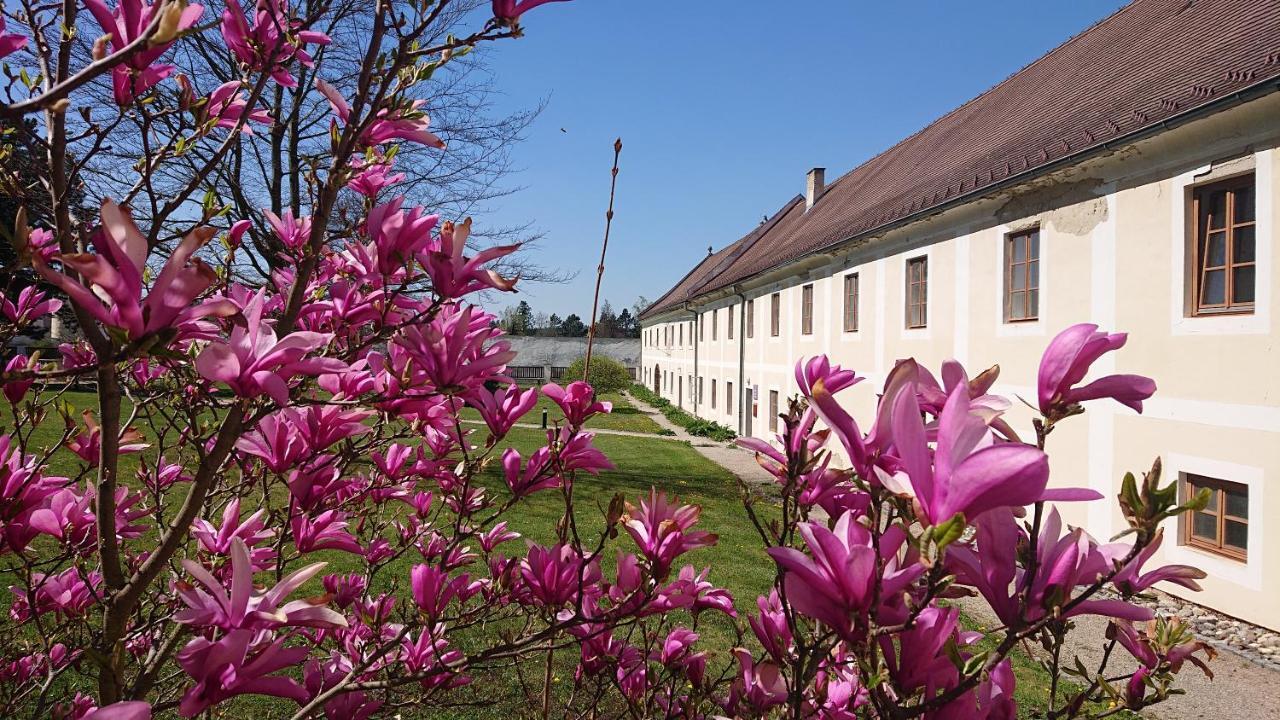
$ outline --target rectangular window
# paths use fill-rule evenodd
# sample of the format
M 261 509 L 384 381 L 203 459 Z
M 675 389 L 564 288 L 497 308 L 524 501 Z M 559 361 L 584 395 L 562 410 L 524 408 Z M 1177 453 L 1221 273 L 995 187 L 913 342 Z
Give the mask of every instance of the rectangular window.
M 773 293 L 770 298 L 770 332 L 771 336 L 776 337 L 780 335 L 780 293 Z
M 1039 228 L 1032 229 L 1008 235 L 1005 240 L 1004 257 L 1004 318 L 1006 323 L 1036 320 L 1038 316 L 1039 282 L 1039 251 L 1040 247 Z
M 716 380 L 712 379 L 710 384 L 711 392 L 711 409 L 715 410 L 716 404 Z
M 776 433 L 778 429 L 779 411 L 779 395 L 777 391 L 771 390 L 769 394 L 769 430 Z
M 1251 174 L 1194 189 L 1193 199 L 1195 268 L 1194 315 L 1206 315 L 1224 313 L 1251 313 L 1254 309 L 1256 275 L 1255 177 Z
M 1182 525 L 1184 543 L 1238 560 L 1247 560 L 1248 522 L 1248 489 L 1245 485 L 1185 472 L 1182 477 L 1184 497 L 1189 499 L 1203 489 L 1210 490 L 1210 501 L 1204 510 L 1184 515 Z
M 684 326 L 682 322 L 678 327 L 678 345 L 683 347 L 684 342 L 683 337 L 684 335 L 683 330 Z
M 718 332 L 718 310 L 711 310 L 711 339 L 713 342 L 717 340 Z
M 733 382 L 726 382 L 725 391 L 725 411 L 728 415 L 733 413 Z
M 731 305 L 727 309 L 727 339 L 731 340 L 734 339 L 734 321 L 735 307 Z
M 754 337 L 754 299 L 746 301 L 746 314 L 745 321 L 746 327 L 746 338 L 750 339 Z
M 813 285 L 809 284 L 802 287 L 801 320 L 801 330 L 803 335 L 813 335 Z
M 699 315 L 698 324 L 698 341 L 700 342 L 705 339 L 705 314 L 701 314 L 703 315 Z
M 698 376 L 697 381 L 697 403 L 701 404 L 703 401 L 703 378 Z
M 912 329 L 923 328 L 927 326 L 927 257 L 919 257 L 907 260 L 906 315 L 906 327 Z
M 843 281 L 844 295 L 843 326 L 843 332 L 858 332 L 859 304 L 859 273 L 852 273 L 845 276 Z

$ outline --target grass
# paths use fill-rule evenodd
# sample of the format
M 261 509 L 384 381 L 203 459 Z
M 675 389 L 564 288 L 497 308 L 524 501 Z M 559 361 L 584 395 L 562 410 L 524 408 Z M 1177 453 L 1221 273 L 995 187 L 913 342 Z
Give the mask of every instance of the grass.
M 646 414 L 629 402 L 625 395 L 618 393 L 608 393 L 600 396 L 600 400 L 613 403 L 612 413 L 594 416 L 589 422 L 590 428 L 600 430 L 613 430 L 654 434 L 659 433 L 660 426 Z M 563 413 L 555 403 L 545 396 L 540 395 L 537 404 L 520 422 L 527 424 L 540 424 L 543 411 L 547 412 L 549 425 L 555 421 L 563 418 Z M 462 414 L 463 420 L 480 421 L 479 412 L 471 408 L 465 408 Z
M 755 597 L 767 592 L 774 579 L 774 566 L 763 552 L 759 538 L 744 514 L 734 476 L 684 443 L 667 439 L 599 434 L 594 441 L 617 467 L 596 477 L 581 474 L 575 485 L 577 524 L 584 538 L 594 537 L 603 529 L 605 510 L 615 492 L 634 503 L 655 487 L 703 509 L 699 527 L 719 534 L 718 545 L 689 553 L 681 561 L 699 568 L 711 566 L 710 581 L 731 591 L 740 613 L 754 610 Z M 512 671 L 507 670 L 478 675 L 474 684 L 460 694 L 475 705 L 432 713 L 405 708 L 400 712 L 403 717 L 476 718 L 507 718 L 524 702 L 521 688 Z M 507 517 L 510 527 L 532 542 L 553 543 L 555 527 L 563 508 L 558 494 L 552 490 L 532 495 Z M 1017 649 L 1012 657 L 1018 688 L 1016 697 L 1025 717 L 1043 709 L 1048 685 L 1047 673 L 1034 658 Z M 708 613 L 699 627 L 703 647 L 712 653 L 712 668 L 729 662 L 729 651 L 737 640 L 732 622 L 716 613 Z M 657 425 L 620 396 L 614 396 L 615 413 L 593 419 L 593 427 L 657 433 Z M 274 699 L 247 695 L 230 704 L 228 712 L 252 717 L 280 715 L 287 708 Z M 500 446 L 513 446 L 526 455 L 545 441 L 541 430 L 515 427 Z M 53 445 L 61 435 L 62 421 L 53 413 L 32 436 L 32 447 Z M 354 572 L 361 566 L 353 555 L 325 551 L 314 558 L 330 562 L 327 572 Z M 567 689 L 577 654 L 567 651 L 557 654 L 557 689 Z M 51 472 L 72 475 L 79 470 L 79 459 L 62 449 L 51 460 Z M 502 499 L 507 493 L 496 462 L 482 473 L 480 480 Z M 70 392 L 63 395 L 77 419 L 80 411 L 97 405 L 92 393 Z M 403 594 L 413 558 L 407 557 L 385 571 L 384 578 L 396 580 Z M 481 647 L 495 631 L 488 627 L 462 639 L 461 645 Z M 123 478 L 131 478 L 140 455 L 123 458 Z M 543 397 L 531 417 L 540 418 L 541 408 L 547 407 L 555 418 L 559 410 Z M 602 559 L 606 576 L 610 576 L 614 551 L 610 548 Z M 614 547 L 631 549 L 631 542 L 623 533 Z M 318 593 L 318 580 L 298 594 Z M 756 506 L 767 518 L 775 509 Z M 477 441 L 483 440 L 485 430 L 477 428 Z

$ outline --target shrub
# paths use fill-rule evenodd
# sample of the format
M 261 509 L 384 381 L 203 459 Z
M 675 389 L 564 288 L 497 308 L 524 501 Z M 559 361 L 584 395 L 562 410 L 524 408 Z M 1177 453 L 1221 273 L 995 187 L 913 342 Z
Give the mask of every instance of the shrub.
M 634 383 L 631 387 L 630 392 L 639 399 L 654 406 L 666 417 L 674 423 L 685 429 L 689 434 L 700 437 L 707 437 L 720 443 L 737 438 L 735 431 L 724 425 L 696 417 L 685 411 L 672 405 L 669 401 L 654 393 L 647 387 L 639 383 Z
M 593 356 L 591 360 L 591 366 L 589 376 L 590 383 L 597 393 L 614 393 L 628 388 L 633 382 L 629 370 L 619 362 L 607 357 Z M 567 383 L 583 379 L 583 371 L 585 364 L 585 356 L 574 361 L 565 369 L 562 382 Z

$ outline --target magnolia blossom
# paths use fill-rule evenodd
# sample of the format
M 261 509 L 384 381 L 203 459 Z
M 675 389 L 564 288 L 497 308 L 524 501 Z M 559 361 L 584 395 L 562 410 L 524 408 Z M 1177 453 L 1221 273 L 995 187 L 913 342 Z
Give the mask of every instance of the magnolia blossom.
M 566 0 L 492 0 L 491 8 L 494 18 L 507 25 L 515 25 L 522 14 L 549 2 L 562 2 Z
M 329 344 L 332 335 L 300 330 L 278 339 L 270 321 L 263 317 L 265 293 L 259 290 L 242 310 L 243 324 L 236 323 L 227 341 L 217 340 L 209 343 L 198 356 L 195 363 L 196 370 L 206 379 L 225 383 L 238 395 L 251 398 L 266 394 L 279 404 L 287 405 L 289 397 L 289 382 L 294 376 L 338 372 L 347 366 L 337 359 L 305 356 Z
M 213 121 L 215 126 L 226 129 L 235 129 L 239 124 L 240 131 L 246 134 L 254 134 L 247 122 L 242 125 L 240 123 L 242 118 L 267 125 L 272 124 L 273 120 L 265 110 L 249 108 L 241 90 L 242 84 L 238 81 L 231 81 L 216 88 L 206 99 L 204 110 L 206 119 Z
M 592 415 L 612 412 L 612 402 L 596 402 L 594 389 L 587 382 L 576 381 L 563 388 L 556 383 L 548 383 L 542 386 L 542 392 L 560 407 L 568 424 L 573 427 L 579 427 Z
M 328 36 L 320 32 L 304 29 L 301 22 L 291 18 L 287 0 L 257 0 L 254 24 L 250 25 L 237 0 L 227 3 L 220 26 L 222 35 L 227 46 L 240 61 L 254 70 L 267 70 L 281 86 L 292 88 L 297 86 L 297 82 L 287 69 L 287 64 L 294 59 L 307 68 L 313 66 L 312 56 L 303 48 L 307 44 L 328 45 L 331 41 Z
M 103 0 L 83 0 L 85 4 L 106 34 L 113 52 L 121 52 L 146 32 L 153 22 L 156 11 L 163 7 L 168 12 L 179 12 L 177 19 L 160 18 L 161 33 L 168 27 L 168 36 L 153 35 L 153 40 L 128 55 L 125 61 L 111 70 L 114 98 L 120 106 L 132 105 L 138 96 L 143 94 L 160 81 L 170 76 L 176 67 L 166 64 L 153 64 L 173 45 L 173 34 L 189 29 L 198 21 L 203 12 L 203 6 L 196 4 L 183 6 L 173 3 L 149 3 L 142 0 L 119 0 L 114 10 L 109 9 Z M 154 39 L 164 39 L 157 43 Z
M 0 59 L 24 47 L 28 39 L 24 36 L 5 32 L 6 28 L 6 22 L 4 17 L 0 14 Z
M 515 252 L 519 245 L 498 246 L 486 249 L 469 258 L 464 255 L 472 222 L 469 218 L 460 224 L 445 222 L 440 231 L 437 243 L 418 257 L 431 281 L 433 290 L 443 298 L 455 299 L 467 294 L 487 289 L 512 291 L 519 278 L 505 278 L 494 270 L 481 268 L 487 263 Z
M 394 162 L 390 159 L 366 165 L 362 160 L 358 158 L 352 162 L 354 168 L 364 168 L 352 177 L 346 187 L 370 199 L 375 198 L 381 191 L 405 178 L 405 173 L 390 173 Z
M 425 145 L 439 149 L 445 149 L 445 143 L 437 136 L 427 130 L 431 119 L 421 108 L 426 102 L 422 100 L 414 100 L 406 106 L 393 108 L 383 108 L 378 111 L 376 117 L 362 132 L 359 139 L 363 147 L 377 146 L 398 139 Z M 351 108 L 338 90 L 324 80 L 316 78 L 315 87 L 325 96 L 338 119 L 345 125 L 350 121 Z
M 717 542 L 717 536 L 711 533 L 692 529 L 698 520 L 701 510 L 698 506 L 688 505 L 676 506 L 668 501 L 665 493 L 651 489 L 648 499 L 642 501 L 638 508 L 627 503 L 622 522 L 641 552 L 653 566 L 653 576 L 664 580 L 673 561 L 681 555 L 695 549 L 712 546 Z
M 41 317 L 55 313 L 61 308 L 63 304 L 61 300 L 48 298 L 46 293 L 38 290 L 36 286 L 32 285 L 22 289 L 18 295 L 16 304 L 7 295 L 0 297 L 0 311 L 7 320 L 15 326 L 21 327 Z
M 192 302 L 217 280 L 217 274 L 194 254 L 212 238 L 215 230 L 199 226 L 187 234 L 168 259 L 143 301 L 143 274 L 149 252 L 147 240 L 134 223 L 130 211 L 104 199 L 101 208 L 101 225 L 91 237 L 96 253 L 75 253 L 55 256 L 66 269 L 75 271 L 82 280 L 54 270 L 37 257 L 34 261 L 36 270 L 67 294 L 71 301 L 106 326 L 120 329 L 132 340 L 208 316 L 227 316 L 236 310 L 228 301 L 209 301 L 193 306 Z
M 1038 380 L 1039 408 L 1044 415 L 1051 416 L 1062 407 L 1085 401 L 1109 397 L 1137 411 L 1142 412 L 1142 402 L 1153 395 L 1156 388 L 1153 379 L 1137 375 L 1108 375 L 1081 387 L 1075 387 L 1085 378 L 1092 364 L 1104 354 L 1123 347 L 1127 339 L 1127 333 L 1107 333 L 1099 331 L 1095 324 L 1082 323 L 1070 327 L 1058 334 L 1050 344 L 1041 361 Z

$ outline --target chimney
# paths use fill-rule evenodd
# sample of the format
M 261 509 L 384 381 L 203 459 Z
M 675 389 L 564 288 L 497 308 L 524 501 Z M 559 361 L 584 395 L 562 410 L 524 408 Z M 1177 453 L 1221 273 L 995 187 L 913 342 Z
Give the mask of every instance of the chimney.
M 806 211 L 813 207 L 821 195 L 824 189 L 825 168 L 819 167 L 815 167 L 808 171 L 806 189 Z

